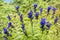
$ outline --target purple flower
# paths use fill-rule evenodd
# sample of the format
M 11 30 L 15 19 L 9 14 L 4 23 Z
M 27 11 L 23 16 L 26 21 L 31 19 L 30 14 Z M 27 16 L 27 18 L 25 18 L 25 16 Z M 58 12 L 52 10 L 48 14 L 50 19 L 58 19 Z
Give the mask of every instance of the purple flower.
M 11 20 L 10 15 L 9 15 L 6 17 L 10 20 Z
M 22 14 L 19 14 L 20 18 L 20 21 L 23 22 L 23 18 Z
M 40 19 L 43 20 L 47 20 L 44 18 Z
M 4 32 L 4 34 L 8 34 L 8 32 L 6 28 L 3 28 Z
M 55 14 L 56 8 L 52 8 L 53 12 L 53 14 Z
M 23 21 L 23 18 L 21 13 L 20 17 L 20 21 Z
M 37 11 L 35 14 L 36 19 L 38 19 L 38 17 L 39 13 Z
M 58 20 L 58 19 L 57 15 L 54 21 L 54 24 L 56 24 Z
M 48 14 L 49 14 L 51 7 L 52 6 L 48 6 L 47 10 Z
M 34 4 L 34 12 L 36 12 L 36 10 L 37 4 Z
M 32 16 L 33 12 L 31 10 L 28 14 L 28 18 L 32 18 Z
M 42 18 L 40 24 L 41 24 L 41 28 L 43 28 L 45 24 L 46 20 L 45 18 Z
M 38 7 L 37 6 L 37 4 L 34 4 L 34 8 Z
M 19 6 L 16 6 L 16 10 L 20 9 L 19 8 Z
M 55 11 L 56 11 L 56 8 L 53 7 L 52 10 Z
M 25 26 L 23 23 L 21 28 L 24 30 Z
M 42 14 L 43 8 L 40 8 L 40 14 Z
M 49 30 L 51 26 L 51 23 L 47 22 L 46 23 L 46 27 L 47 26 Z
M 8 23 L 8 27 L 9 29 L 11 25 L 12 27 L 12 22 L 10 22 Z
M 25 29 L 25 25 L 23 24 L 22 23 L 22 27 L 21 27 L 23 31 L 24 34 L 28 37 L 27 33 Z

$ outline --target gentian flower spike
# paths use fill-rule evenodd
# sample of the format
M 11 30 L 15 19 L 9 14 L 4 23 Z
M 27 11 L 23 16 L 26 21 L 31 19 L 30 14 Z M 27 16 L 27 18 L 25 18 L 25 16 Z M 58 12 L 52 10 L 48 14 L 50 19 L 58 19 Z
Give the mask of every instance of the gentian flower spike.
M 10 21 L 11 19 L 10 15 L 9 14 L 7 17 Z
M 47 26 L 49 30 L 51 26 L 51 23 L 47 22 L 46 23 L 46 27 Z
M 41 26 L 40 27 L 42 31 L 42 34 L 45 29 L 44 26 L 45 24 L 45 20 L 47 19 L 43 18 L 42 17 L 40 24 Z
M 28 36 L 25 29 L 25 25 L 23 23 L 21 28 L 22 28 L 24 34 L 28 37 Z
M 42 14 L 43 8 L 40 8 L 40 14 Z
M 34 12 L 30 11 L 28 14 L 28 18 L 32 18 L 32 13 Z
M 36 12 L 36 10 L 37 4 L 34 4 L 34 12 Z
M 21 28 L 24 30 L 25 30 L 24 27 L 25 29 L 25 25 L 23 23 Z
M 3 28 L 4 32 L 4 34 L 8 34 L 8 32 L 6 28 Z
M 53 11 L 52 18 L 54 18 L 54 13 L 55 15 L 56 8 L 52 8 Z
M 47 11 L 48 13 L 46 14 L 49 14 L 51 7 L 52 6 L 48 6 Z
M 16 6 L 16 10 L 20 9 L 19 8 L 19 6 Z
M 23 22 L 23 17 L 21 13 L 20 16 L 20 21 Z
M 18 15 L 20 14 L 19 10 L 19 6 L 16 6 L 16 10 Z
M 56 8 L 53 7 L 52 10 L 53 10 L 53 14 L 55 14 Z
M 56 8 L 53 7 L 52 10 L 55 11 L 56 11 Z
M 44 29 L 44 26 L 46 22 L 46 19 L 44 18 L 42 18 L 40 24 L 41 24 L 41 28 Z
M 34 8 L 38 7 L 37 6 L 37 4 L 34 4 Z
M 31 30 L 32 28 L 32 34 L 33 32 L 33 22 L 32 21 L 33 17 L 33 13 L 30 9 L 30 12 L 28 14 L 28 18 L 30 18 L 31 28 L 32 26 Z
M 38 19 L 39 13 L 37 11 L 35 14 L 36 19 Z
M 11 25 L 12 27 L 12 22 L 10 22 L 8 23 L 8 27 L 9 29 Z
M 58 19 L 57 15 L 54 21 L 54 24 L 56 24 L 58 20 Z
M 46 35 L 49 31 L 48 30 L 50 29 L 51 25 L 51 24 L 52 23 L 46 22 L 47 31 Z

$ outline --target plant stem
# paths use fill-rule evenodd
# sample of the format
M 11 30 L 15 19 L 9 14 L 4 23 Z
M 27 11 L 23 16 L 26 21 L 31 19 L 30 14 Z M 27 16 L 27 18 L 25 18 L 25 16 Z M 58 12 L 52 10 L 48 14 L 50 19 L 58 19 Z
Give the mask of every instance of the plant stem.
M 30 21 L 31 23 L 32 35 L 34 35 L 33 28 L 33 26 L 32 17 Z

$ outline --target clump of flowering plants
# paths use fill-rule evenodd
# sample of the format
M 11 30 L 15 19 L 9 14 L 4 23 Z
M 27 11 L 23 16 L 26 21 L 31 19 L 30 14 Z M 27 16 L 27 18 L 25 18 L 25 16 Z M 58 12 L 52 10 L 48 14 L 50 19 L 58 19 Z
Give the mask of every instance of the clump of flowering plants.
M 60 33 L 59 30 L 60 27 L 59 26 L 60 26 L 60 24 L 58 22 L 59 21 L 59 16 L 56 15 L 58 13 L 56 12 L 58 10 L 56 7 L 53 7 L 51 5 L 50 6 L 48 6 L 45 8 L 41 6 L 41 7 L 38 5 L 38 3 L 36 3 L 36 4 L 32 5 L 33 8 L 30 8 L 27 12 L 24 13 L 24 11 L 26 11 L 26 9 L 27 7 L 24 9 L 23 6 L 17 6 L 15 7 L 14 5 L 13 8 L 15 8 L 16 11 L 13 12 L 12 10 L 12 13 L 9 14 L 7 14 L 7 17 L 5 16 L 5 18 L 1 17 L 1 22 L 0 23 L 2 23 L 0 24 L 0 28 L 1 30 L 0 30 L 0 33 L 1 35 L 0 35 L 0 38 L 1 40 L 57 40 L 57 39 L 59 40 L 58 37 L 60 38 L 59 35 L 60 35 L 59 33 Z M 23 9 L 23 12 L 22 12 L 22 9 Z M 44 10 L 46 10 L 45 12 Z M 38 8 L 38 7 L 40 7 Z M 30 11 L 28 12 L 28 11 Z M 43 14 L 41 15 L 41 14 Z M 43 3 L 42 3 L 43 4 Z M 31 4 L 30 5 L 31 5 Z M 41 5 L 41 4 L 40 4 Z M 37 11 L 38 10 L 38 11 Z M 59 25 L 59 26 L 58 26 Z M 56 38 L 57 37 L 57 38 Z

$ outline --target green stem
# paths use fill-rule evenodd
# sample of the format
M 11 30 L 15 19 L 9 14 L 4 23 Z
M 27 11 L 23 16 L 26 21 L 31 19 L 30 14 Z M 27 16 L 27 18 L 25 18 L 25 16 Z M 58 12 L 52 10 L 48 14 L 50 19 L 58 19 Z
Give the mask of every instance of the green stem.
M 34 35 L 33 29 L 33 25 L 32 18 L 30 21 L 31 23 L 32 35 Z

